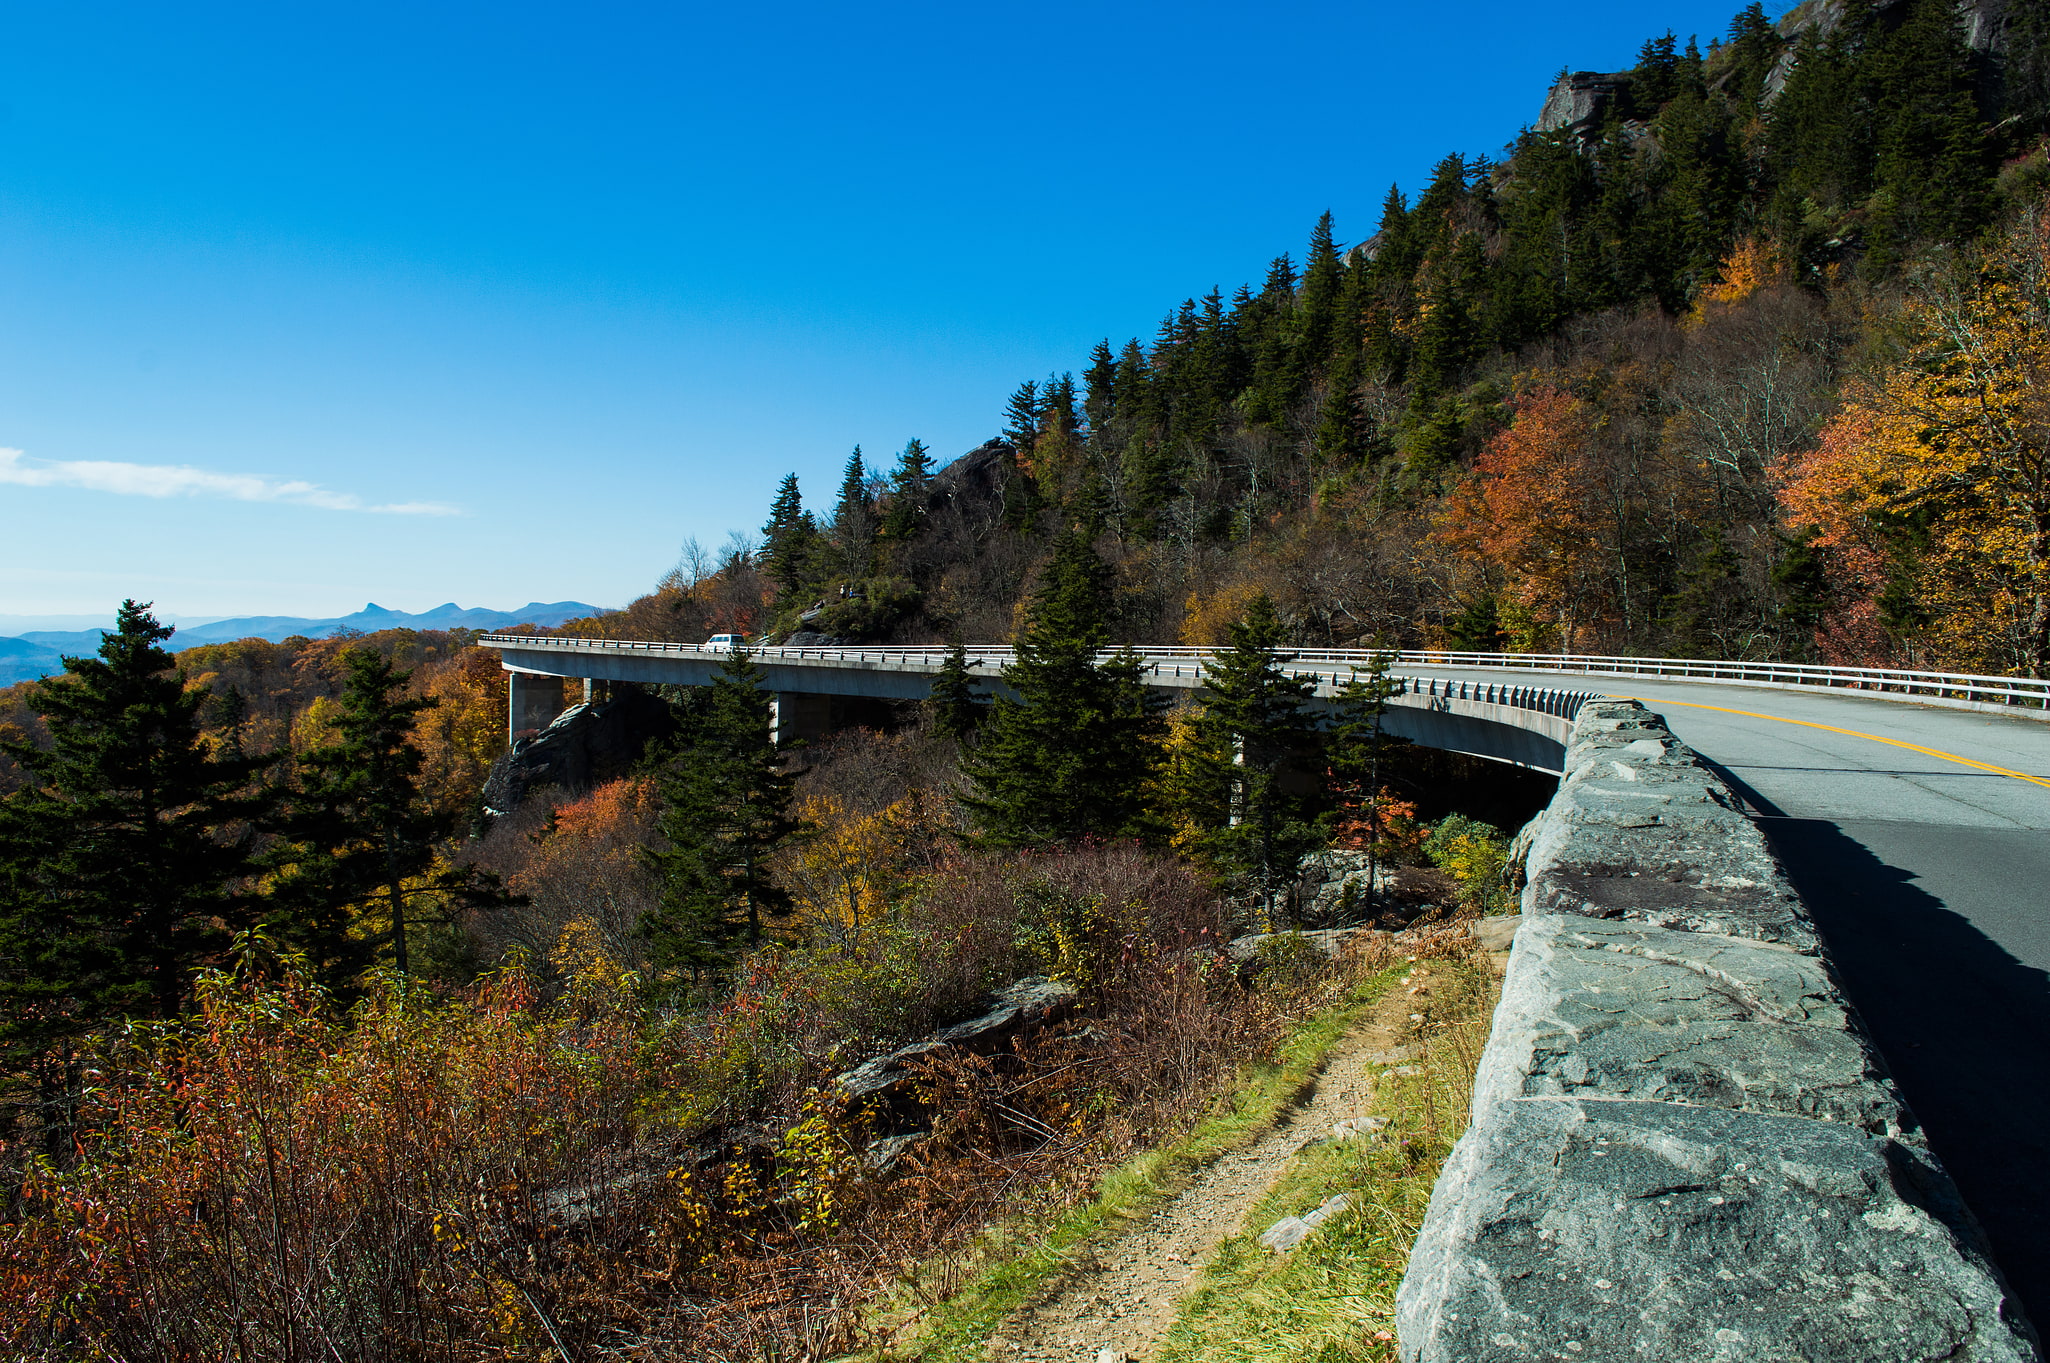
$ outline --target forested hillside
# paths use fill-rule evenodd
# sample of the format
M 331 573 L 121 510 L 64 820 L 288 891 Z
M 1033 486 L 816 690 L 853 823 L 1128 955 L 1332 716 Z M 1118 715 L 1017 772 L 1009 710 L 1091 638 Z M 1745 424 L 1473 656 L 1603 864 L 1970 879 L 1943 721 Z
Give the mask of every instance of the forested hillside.
M 1655 36 L 1628 73 L 1566 73 L 1500 160 L 1448 156 L 1413 200 L 1395 191 L 1363 242 L 1327 216 L 1256 285 L 1176 303 L 1154 337 L 1102 345 L 1011 395 L 998 437 L 942 466 L 917 440 L 876 468 L 856 449 L 832 498 L 809 510 L 794 475 L 774 490 L 763 529 L 684 556 L 648 596 L 561 631 L 640 639 L 1015 641 L 1002 695 L 979 695 L 957 648 L 925 703 L 876 704 L 861 727 L 779 749 L 759 668 L 741 648 L 705 687 L 614 687 L 508 752 L 506 674 L 460 628 L 167 647 L 174 634 L 132 600 L 94 655 L 0 693 L 0 1334 L 22 1359 L 351 1359 L 983 1357 L 999 1297 L 955 1355 L 920 1337 L 971 1280 L 1037 1291 L 976 1238 L 993 1221 L 1036 1226 L 1122 1166 L 1168 1177 L 1149 1151 L 1222 1122 L 1252 1140 L 1245 1067 L 1297 1055 L 1261 1084 L 1300 1083 L 1306 1018 L 1386 990 L 1419 1045 L 1445 1022 L 1411 965 L 1475 952 L 1465 921 L 1516 903 L 1511 833 L 1549 799 L 1551 778 L 1390 738 L 1385 655 L 1319 704 L 1285 666 L 1292 643 L 1326 642 L 1909 661 L 2043 675 L 2050 654 L 2050 6 L 1985 0 L 1828 0 L 1771 23 L 1755 4 L 1707 49 Z M 1383 1281 L 1351 1302 L 1331 1358 L 1393 1363 L 1393 1282 L 1459 1124 L 1429 1117 L 1378 1155 L 1413 1197 L 1374 1223 Z M 1216 644 L 1198 688 L 1171 711 L 1119 641 Z M 601 777 L 548 755 L 631 706 L 659 717 Z M 486 774 L 517 762 L 535 779 L 487 811 Z
M 1351 247 L 1327 214 L 1300 259 L 1278 256 L 1258 284 L 1183 299 L 1150 338 L 1101 343 L 1073 369 L 1022 384 L 1004 409 L 1002 439 L 940 471 L 917 440 L 885 472 L 856 451 L 829 511 L 805 512 L 794 476 L 780 487 L 760 544 L 730 544 L 722 561 L 698 552 L 657 594 L 589 630 L 686 638 L 714 626 L 893 640 L 1008 637 L 1019 593 L 1063 526 L 1083 526 L 1116 567 L 1122 637 L 1209 643 L 1257 590 L 1274 597 L 1295 640 L 1926 663 L 2038 674 L 2050 662 L 2042 378 L 2050 344 L 2043 286 L 2050 18 L 2038 4 L 1804 4 L 1776 25 L 1754 3 L 1708 48 L 1654 36 L 1627 73 L 1562 75 L 1545 115 L 1495 159 L 1449 154 L 1413 200 L 1392 189 L 1375 230 Z

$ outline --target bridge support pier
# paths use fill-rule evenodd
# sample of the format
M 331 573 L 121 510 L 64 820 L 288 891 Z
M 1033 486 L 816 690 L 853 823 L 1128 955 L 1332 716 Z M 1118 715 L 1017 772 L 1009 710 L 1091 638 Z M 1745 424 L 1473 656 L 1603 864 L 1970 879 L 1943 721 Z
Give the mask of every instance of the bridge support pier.
M 771 738 L 778 748 L 800 741 L 817 740 L 832 730 L 834 717 L 833 696 L 827 694 L 792 692 L 776 692 L 771 701 Z
M 514 741 L 522 735 L 544 729 L 567 708 L 565 701 L 565 679 L 561 677 L 541 676 L 518 672 L 508 672 L 509 721 L 508 742 Z M 588 695 L 589 681 L 584 683 Z

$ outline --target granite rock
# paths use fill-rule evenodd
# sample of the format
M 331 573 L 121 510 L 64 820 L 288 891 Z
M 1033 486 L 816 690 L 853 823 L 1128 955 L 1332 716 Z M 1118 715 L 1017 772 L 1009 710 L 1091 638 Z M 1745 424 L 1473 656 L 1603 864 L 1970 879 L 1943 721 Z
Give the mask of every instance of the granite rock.
M 1874 1363 L 1878 1360 L 2023 1363 L 2039 1355 L 1947 1178 L 1923 1150 L 1839 1124 L 1663 1103 L 1528 1100 L 1501 1104 L 1457 1146 L 1435 1197 L 1398 1300 L 1398 1330 L 1404 1363 L 1506 1363 L 1510 1360 L 1743 1360 L 1761 1363 Z

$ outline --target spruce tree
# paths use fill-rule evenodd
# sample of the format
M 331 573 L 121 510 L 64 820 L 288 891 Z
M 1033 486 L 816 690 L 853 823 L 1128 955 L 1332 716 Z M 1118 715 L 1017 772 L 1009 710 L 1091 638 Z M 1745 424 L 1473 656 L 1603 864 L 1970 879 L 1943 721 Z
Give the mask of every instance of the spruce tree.
M 764 538 L 761 557 L 765 573 L 785 595 L 797 593 L 815 581 L 815 554 L 817 531 L 810 515 L 803 508 L 797 477 L 793 472 L 782 480 L 772 506 L 769 520 L 762 530 Z
M 934 677 L 927 702 L 928 709 L 938 726 L 958 741 L 967 742 L 988 713 L 989 704 L 976 690 L 963 645 L 956 643 L 949 650 L 941 667 Z
M 1008 401 L 1005 413 L 1004 439 L 1011 445 L 1014 457 L 1022 465 L 1029 461 L 1038 439 L 1040 428 L 1040 411 L 1039 388 L 1037 382 L 1028 380 L 1020 385 Z
M 869 575 L 873 565 L 876 519 L 868 488 L 868 478 L 860 448 L 857 444 L 844 467 L 843 477 L 831 524 L 842 576 L 851 581 L 859 581 Z
M 1085 390 L 1082 409 L 1090 440 L 1100 443 L 1117 409 L 1118 397 L 1117 383 L 1118 359 L 1113 355 L 1106 337 L 1092 348 L 1083 379 Z
M 453 929 L 453 910 L 492 907 L 508 902 L 490 876 L 440 858 L 438 848 L 457 831 L 460 812 L 435 810 L 419 787 L 424 758 L 412 739 L 419 714 L 438 705 L 435 699 L 404 694 L 411 675 L 369 650 L 351 649 L 342 654 L 346 674 L 333 740 L 299 757 L 294 785 L 277 826 L 282 842 L 264 856 L 272 877 L 267 924 L 278 938 L 303 950 L 329 984 L 343 987 L 378 959 L 381 947 L 399 975 L 414 972 L 413 944 L 431 924 Z
M 1364 907 L 1369 920 L 1374 914 L 1381 828 L 1381 792 L 1389 769 L 1410 741 L 1385 734 L 1385 721 L 1388 704 L 1405 690 L 1404 682 L 1390 675 L 1394 653 L 1376 650 L 1365 667 L 1356 667 L 1340 690 L 1333 712 L 1326 747 L 1327 763 L 1333 782 L 1342 790 L 1354 790 L 1365 800 L 1368 812 L 1368 890 Z
M 890 476 L 890 503 L 882 525 L 883 533 L 892 540 L 902 542 L 914 536 L 924 517 L 931 484 L 932 459 L 921 441 L 913 437 L 907 444 Z
M 1141 661 L 1128 651 L 1100 662 L 1096 655 L 1109 639 L 1109 569 L 1080 536 L 1070 530 L 1059 536 L 1018 638 L 1016 661 L 1003 670 L 1008 695 L 998 695 L 975 754 L 962 765 L 975 790 L 962 798 L 976 821 L 979 842 L 997 846 L 1045 846 L 1091 838 L 1155 837 L 1160 825 L 1144 804 L 1144 792 L 1157 767 L 1161 701 L 1146 689 Z
M 200 713 L 211 699 L 203 689 L 189 689 L 163 644 L 174 632 L 151 616 L 148 605 L 129 600 L 93 658 L 65 657 L 63 673 L 33 688 L 27 703 L 48 725 L 51 747 L 8 741 L 4 750 L 26 773 L 29 784 L 0 802 L 0 1043 L 17 1059 L 121 1015 L 177 1016 L 186 1005 L 192 970 L 220 957 L 234 929 L 252 920 L 253 902 L 239 883 L 252 871 L 250 822 L 263 807 L 251 784 L 265 759 L 212 754 L 201 738 Z
M 700 980 L 723 969 L 743 946 L 761 942 L 767 921 L 786 918 L 792 901 L 771 875 L 771 858 L 803 827 L 789 812 L 795 776 L 783 770 L 769 730 L 768 698 L 760 670 L 745 650 L 734 650 L 699 699 L 656 779 L 662 806 L 658 827 L 663 844 L 646 855 L 662 881 L 661 907 L 644 915 L 640 923 L 656 969 Z
M 1315 795 L 1300 780 L 1316 740 L 1316 719 L 1308 707 L 1317 686 L 1314 678 L 1293 676 L 1284 669 L 1290 657 L 1279 650 L 1285 630 L 1265 592 L 1254 597 L 1242 618 L 1231 626 L 1229 644 L 1206 661 L 1190 743 L 1179 756 L 1171 782 L 1182 815 L 1198 830 L 1200 847 L 1212 862 L 1258 893 L 1271 913 L 1275 891 L 1292 879 L 1301 857 L 1316 844 Z

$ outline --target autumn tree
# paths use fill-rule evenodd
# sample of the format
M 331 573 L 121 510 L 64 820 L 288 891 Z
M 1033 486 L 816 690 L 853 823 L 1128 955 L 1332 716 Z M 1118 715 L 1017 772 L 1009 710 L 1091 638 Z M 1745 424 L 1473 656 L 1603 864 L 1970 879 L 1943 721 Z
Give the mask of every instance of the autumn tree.
M 1840 565 L 1843 582 L 1895 636 L 1924 642 L 1938 665 L 2040 677 L 2050 674 L 2050 210 L 2038 210 L 2008 232 L 1973 264 L 1938 275 L 1916 291 L 1901 318 L 1907 345 L 1901 359 L 1874 380 L 1855 385 L 1813 450 L 1786 461 L 1782 499 L 1791 528 L 1809 533 Z
M 1498 433 L 1476 460 L 1472 473 L 1449 497 L 1436 532 L 1438 540 L 1462 556 L 1497 571 L 1504 582 L 1502 596 L 1518 613 L 1526 648 L 1549 634 L 1568 652 L 1599 611 L 1602 556 L 1589 474 L 1583 455 L 1591 434 L 1591 414 L 1585 402 L 1560 389 L 1537 389 L 1517 400 L 1513 424 Z

